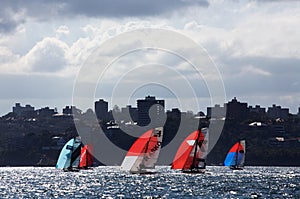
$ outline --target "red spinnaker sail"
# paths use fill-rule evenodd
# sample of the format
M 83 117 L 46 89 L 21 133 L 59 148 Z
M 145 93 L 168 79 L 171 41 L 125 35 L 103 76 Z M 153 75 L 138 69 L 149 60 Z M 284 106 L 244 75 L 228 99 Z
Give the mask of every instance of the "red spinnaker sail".
M 189 169 L 191 166 L 193 162 L 194 156 L 192 149 L 195 147 L 195 142 L 197 139 L 198 137 L 198 143 L 204 140 L 204 136 L 202 132 L 199 130 L 197 130 L 192 133 L 183 141 L 178 150 L 173 161 L 171 169 Z M 196 161 L 195 164 L 198 164 Z M 197 152 L 196 157 L 198 154 Z M 200 135 L 197 134 L 201 133 L 200 134 Z
M 244 149 L 242 145 L 241 146 L 240 142 L 237 142 L 237 143 L 233 145 L 231 149 L 230 149 L 228 153 L 233 152 L 238 152 L 242 150 L 243 152 L 244 150 Z
M 145 150 L 148 141 L 152 139 L 155 139 L 155 137 L 149 137 L 152 135 L 153 129 L 150 130 L 146 132 L 136 140 L 129 150 L 126 156 L 138 156 L 142 154 L 140 153 L 148 153 Z M 148 144 L 150 144 L 153 142 L 149 142 Z M 151 148 L 150 146 L 148 149 Z M 157 141 L 157 138 L 156 139 Z
M 80 160 L 79 168 L 84 168 L 91 167 L 93 164 L 94 159 L 92 153 L 93 153 L 93 149 L 92 145 L 86 145 L 81 149 Z
M 191 133 L 181 144 L 176 154 L 172 164 L 172 169 L 183 169 L 185 164 L 186 163 L 189 156 L 193 147 L 194 143 L 195 139 L 196 140 L 198 132 L 196 130 L 195 132 Z
M 127 153 L 121 165 L 121 170 L 127 170 L 134 173 L 135 172 L 139 172 L 143 170 L 144 169 L 150 169 L 154 168 L 158 158 L 159 153 L 161 148 L 163 132 L 163 128 L 161 127 L 157 127 L 159 128 L 152 129 L 147 131 L 135 141 Z

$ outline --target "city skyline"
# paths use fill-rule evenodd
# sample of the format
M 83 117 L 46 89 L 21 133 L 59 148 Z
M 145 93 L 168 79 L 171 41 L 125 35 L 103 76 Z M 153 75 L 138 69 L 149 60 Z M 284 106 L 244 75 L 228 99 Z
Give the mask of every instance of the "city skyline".
M 300 114 L 300 105 L 298 108 L 296 113 L 291 112 L 289 107 L 284 107 L 279 104 L 272 104 L 266 107 L 259 104 L 252 105 L 247 102 L 243 101 L 241 101 L 235 97 L 230 100 L 232 101 L 228 101 L 223 104 L 214 104 L 216 105 L 206 107 L 205 110 L 201 110 L 193 111 L 192 110 L 184 111 L 180 109 L 177 107 L 166 108 L 165 106 L 167 103 L 166 99 L 160 98 L 155 97 L 157 96 L 153 96 L 147 95 L 149 96 L 145 96 L 145 98 L 141 99 L 136 99 L 136 103 L 135 105 L 131 104 L 127 104 L 126 106 L 119 106 L 118 104 L 112 105 L 111 104 L 111 108 L 109 108 L 109 104 L 105 99 L 101 98 L 94 102 L 95 106 L 91 107 L 86 110 L 81 109 L 75 105 L 66 105 L 61 109 L 56 108 L 58 107 L 43 106 L 45 107 L 38 107 L 38 108 L 29 103 L 30 104 L 24 104 L 17 102 L 11 108 L 12 111 L 6 113 L 0 116 L 1 117 L 11 112 L 15 112 L 16 107 L 23 107 L 33 111 L 44 110 L 57 111 L 58 114 L 62 113 L 66 110 L 66 112 L 70 112 L 73 107 L 80 111 L 84 113 L 90 109 L 97 114 L 96 112 L 96 103 L 102 102 L 106 103 L 107 108 L 107 112 L 109 112 L 113 110 L 116 105 L 120 110 L 122 113 L 122 109 L 125 109 L 129 107 L 132 108 L 138 109 L 138 101 L 143 101 L 148 99 L 146 98 L 153 98 L 156 100 L 160 101 L 164 101 L 164 111 L 166 113 L 173 110 L 173 109 L 177 109 L 181 112 L 192 112 L 193 114 L 197 114 L 202 111 L 205 115 L 209 115 L 211 113 L 211 109 L 207 114 L 208 109 L 217 108 L 223 108 L 229 103 L 236 102 L 245 105 L 247 109 L 263 109 L 266 114 L 270 109 L 274 108 L 278 108 L 286 110 L 289 114 L 295 115 Z M 105 114 L 102 108 L 102 115 Z M 71 109 L 67 111 L 66 109 Z
M 51 106 L 61 109 L 67 104 L 72 104 L 74 82 L 82 66 L 94 51 L 102 44 L 123 33 L 145 28 L 153 28 L 164 29 L 180 33 L 194 41 L 206 51 L 216 65 L 223 80 L 227 101 L 236 96 L 239 100 L 248 102 L 252 105 L 260 104 L 266 107 L 276 104 L 289 108 L 293 115 L 297 113 L 300 102 L 299 84 L 300 64 L 299 44 L 300 2 L 296 1 L 223 1 L 207 0 L 191 1 L 141 1 L 135 0 L 125 3 L 121 1 L 113 2 L 106 1 L 105 5 L 95 1 L 83 2 L 38 2 L 30 0 L 25 3 L 18 1 L 14 2 L 4 1 L 0 9 L 0 92 L 0 113 L 4 114 L 10 111 L 10 107 L 17 101 L 23 104 L 32 103 L 39 107 Z M 145 65 L 151 63 L 157 63 L 161 66 L 168 66 L 187 80 L 194 91 L 194 96 L 185 95 L 177 99 L 175 94 L 167 88 L 171 84 L 183 91 L 185 87 L 179 82 L 174 80 L 174 74 L 162 67 L 157 71 L 169 84 L 160 86 L 142 84 L 150 77 L 147 69 L 137 71 L 134 75 L 130 77 L 131 82 L 124 82 L 124 87 L 129 88 L 132 84 L 136 86 L 135 93 L 120 93 L 119 99 L 115 99 L 123 106 L 130 102 L 131 98 L 142 97 L 149 93 L 156 96 L 160 96 L 168 100 L 168 108 L 179 107 L 178 100 L 182 100 L 182 104 L 187 106 L 182 111 L 204 109 L 208 106 L 212 106 L 210 96 L 206 83 L 205 78 L 214 79 L 215 75 L 195 78 L 195 73 L 178 57 L 162 52 L 148 50 L 130 55 L 111 66 L 111 70 L 105 77 L 99 89 L 95 89 L 95 98 L 102 96 L 109 101 L 113 98 L 112 91 L 117 83 L 130 67 Z M 119 4 L 118 10 L 114 4 Z M 134 44 L 131 48 L 138 48 Z M 198 104 L 191 103 L 196 100 Z

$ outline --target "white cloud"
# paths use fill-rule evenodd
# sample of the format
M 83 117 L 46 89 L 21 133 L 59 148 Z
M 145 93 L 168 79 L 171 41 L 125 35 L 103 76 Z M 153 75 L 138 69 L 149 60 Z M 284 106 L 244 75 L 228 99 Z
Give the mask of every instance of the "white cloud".
M 125 18 L 89 18 L 89 16 L 62 19 L 54 18 L 48 21 L 47 16 L 41 21 L 31 17 L 21 20 L 25 12 L 16 13 L 12 21 L 22 21 L 22 26 L 12 23 L 11 30 L 15 31 L 0 37 L 0 74 L 37 74 L 57 76 L 69 76 L 74 77 L 80 68 L 94 51 L 109 39 L 124 32 L 146 27 L 161 28 L 178 31 L 188 36 L 207 49 L 209 54 L 217 64 L 226 82 L 227 88 L 233 95 L 245 93 L 249 95 L 255 93 L 268 95 L 268 93 L 284 90 L 283 96 L 293 96 L 288 86 L 293 82 L 297 82 L 298 69 L 300 57 L 300 31 L 299 27 L 300 21 L 300 7 L 298 2 L 282 2 L 282 1 L 263 3 L 252 1 L 247 2 L 241 1 L 223 1 L 211 0 L 208 7 L 197 7 L 180 9 L 175 12 L 162 12 L 158 15 L 138 15 Z M 137 54 L 123 58 L 109 71 L 108 80 L 114 80 L 127 71 L 127 67 L 156 62 L 176 67 L 179 72 L 191 79 L 195 78 L 190 67 L 186 63 L 171 56 L 165 56 L 161 53 L 147 53 L 142 56 Z M 147 72 L 134 77 L 141 80 L 146 79 Z M 114 46 L 115 50 L 122 51 L 126 46 Z M 112 58 L 108 48 L 106 60 Z M 171 79 L 174 77 L 164 75 L 165 78 Z M 272 93 L 270 101 L 275 97 Z M 264 82 L 264 87 L 261 87 L 261 82 Z M 213 74 L 208 78 L 213 79 Z
M 288 13 L 280 13 L 272 14 L 258 13 L 251 16 L 245 21 L 241 22 L 233 31 L 233 36 L 237 45 L 234 44 L 229 47 L 234 48 L 234 56 L 238 57 L 241 56 L 264 56 L 269 57 L 284 58 L 288 57 L 293 58 L 294 57 L 300 58 L 300 52 L 299 48 L 300 42 L 300 29 L 298 28 L 300 23 L 300 14 Z
M 18 68 L 17 65 L 17 60 L 19 60 L 20 56 L 16 54 L 13 53 L 9 48 L 2 46 L 0 48 L 0 73 L 18 73 L 18 69 L 21 67 Z
M 61 74 L 57 72 L 62 71 L 68 67 L 70 62 L 71 57 L 68 57 L 69 48 L 67 44 L 55 38 L 46 37 L 33 46 L 26 54 L 22 55 L 12 52 L 9 48 L 5 47 L 0 47 L 0 59 L 1 57 L 0 66 L 0 74 L 13 74 L 17 75 L 22 74 L 34 74 L 39 73 L 56 75 L 60 76 L 66 74 Z
M 76 38 L 72 37 L 71 41 L 67 36 L 72 34 L 69 27 L 66 25 L 62 25 L 53 30 L 49 25 L 48 29 L 50 30 L 43 29 L 42 32 L 38 31 L 36 35 L 31 36 L 32 32 L 30 28 L 37 28 L 37 24 L 27 23 L 28 32 L 25 27 L 14 35 L 10 36 L 6 35 L 5 38 L 1 38 L 0 42 L 3 46 L 0 50 L 1 61 L 0 63 L 1 73 L 23 74 L 26 73 L 40 73 L 56 75 L 75 75 L 79 68 L 96 49 L 100 47 L 103 42 L 121 33 L 145 27 L 152 27 L 151 23 L 148 21 L 142 21 L 138 20 L 125 22 L 125 23 L 107 19 L 108 20 L 94 20 L 92 24 L 87 24 L 82 27 L 77 27 L 77 34 Z M 166 22 L 161 22 L 153 25 L 153 27 L 164 27 Z M 18 47 L 18 43 L 22 44 L 22 46 Z M 41 38 L 36 43 L 36 40 L 41 37 Z M 44 24 L 42 27 L 47 28 Z M 78 30 L 82 30 L 81 34 Z M 24 48 L 25 45 L 28 49 Z M 14 49 L 14 53 L 11 49 Z
M 64 25 L 60 26 L 59 26 L 56 31 L 57 35 L 57 36 L 62 35 L 66 35 L 70 34 L 70 30 L 69 30 L 68 26 Z
M 300 6 L 299 2 L 288 3 L 286 2 L 280 2 L 263 4 L 255 2 L 246 3 L 239 3 L 233 4 L 229 2 L 222 3 L 222 10 L 218 3 L 211 2 L 210 6 L 202 15 L 196 14 L 197 19 L 186 22 L 183 29 L 189 35 L 198 42 L 200 42 L 214 52 L 221 53 L 227 56 L 243 57 L 254 56 L 282 58 L 300 58 L 300 52 L 299 48 L 300 42 L 300 29 L 298 28 L 300 23 Z M 214 16 L 210 18 L 206 16 L 215 11 Z
M 19 56 L 15 54 L 8 48 L 4 46 L 0 46 L 0 64 L 5 64 L 10 63 L 19 58 Z
M 67 44 L 55 38 L 50 38 L 48 37 L 43 39 L 43 40 L 39 42 L 22 58 L 22 60 L 25 64 L 29 72 L 47 72 L 55 72 L 59 71 L 63 69 L 67 66 L 68 62 L 66 55 L 66 51 L 67 52 L 69 48 Z
M 242 74 L 245 75 L 249 75 L 249 73 L 255 75 L 270 76 L 271 74 L 271 73 L 262 69 L 258 68 L 255 67 L 250 65 L 251 66 L 242 67 Z

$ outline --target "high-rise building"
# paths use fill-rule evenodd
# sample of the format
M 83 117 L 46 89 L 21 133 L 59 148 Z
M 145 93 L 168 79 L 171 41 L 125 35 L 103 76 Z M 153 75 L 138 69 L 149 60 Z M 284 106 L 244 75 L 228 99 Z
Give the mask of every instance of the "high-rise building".
M 170 111 L 169 109 L 167 112 L 167 117 L 169 118 L 176 119 L 180 119 L 181 117 L 181 112 L 178 108 L 174 108 Z
M 226 118 L 231 119 L 233 119 L 237 120 L 242 121 L 248 118 L 250 110 L 249 111 L 248 104 L 246 103 L 242 103 L 237 100 L 235 96 L 232 100 L 225 104 L 226 108 L 227 115 L 226 113 Z
M 264 115 L 266 113 L 266 109 L 262 107 L 259 106 L 261 105 L 256 105 L 255 107 L 249 106 L 250 112 L 251 113 L 255 113 L 260 115 Z
M 103 99 L 99 99 L 99 100 L 95 102 L 95 112 L 98 119 L 106 121 L 104 120 L 107 120 L 108 116 L 108 102 L 104 101 Z
M 262 107 L 259 106 L 261 105 L 256 105 L 255 107 L 249 106 L 249 112 L 250 110 L 249 117 L 257 120 L 261 120 L 266 117 L 266 108 Z
M 38 118 L 39 117 L 51 117 L 56 114 L 57 114 L 57 110 L 56 108 L 52 109 L 48 107 L 46 107 L 36 110 Z
M 267 114 L 269 118 L 274 119 L 287 119 L 289 114 L 289 109 L 287 108 L 281 108 L 281 106 L 277 106 L 274 104 L 273 103 L 272 107 L 268 107 L 268 109 Z
M 81 114 L 82 111 L 79 109 L 75 107 L 77 106 L 65 106 L 67 107 L 63 108 L 63 114 L 66 115 L 77 115 Z
M 164 100 L 158 100 L 153 96 L 148 96 L 143 99 L 137 100 L 138 116 L 138 125 L 142 126 L 146 126 L 150 124 L 150 122 L 154 125 L 160 125 L 161 121 L 163 121 L 164 115 L 165 117 L 165 113 L 164 106 L 165 108 Z M 151 114 L 151 118 L 150 120 L 150 116 Z M 151 120 L 152 118 L 152 122 Z
M 217 119 L 224 118 L 226 115 L 226 111 L 225 107 L 222 107 L 218 104 L 217 104 L 213 107 L 207 107 L 207 117 L 210 118 L 219 118 Z
M 136 107 L 132 107 L 131 105 L 127 105 L 126 107 L 121 108 L 122 119 L 127 122 L 137 122 L 138 118 L 138 111 Z
M 31 107 L 33 106 L 27 104 L 27 105 L 24 106 L 26 107 L 21 106 L 21 104 L 20 103 L 16 103 L 14 107 L 13 108 L 13 114 L 14 112 L 17 116 L 24 117 L 31 117 L 35 116 L 35 112 L 34 107 Z

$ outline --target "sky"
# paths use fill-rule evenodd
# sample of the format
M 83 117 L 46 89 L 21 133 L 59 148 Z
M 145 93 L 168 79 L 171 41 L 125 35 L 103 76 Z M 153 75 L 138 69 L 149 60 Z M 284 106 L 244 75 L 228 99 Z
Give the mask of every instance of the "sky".
M 104 44 L 109 44 L 115 38 L 122 34 L 146 28 L 152 28 L 173 31 L 192 40 L 202 47 L 217 68 L 219 73 L 198 77 L 185 61 L 179 57 L 162 50 L 142 50 L 126 54 L 111 65 L 103 77 L 98 77 L 99 83 L 95 90 L 94 101 L 101 97 L 122 107 L 128 104 L 136 105 L 135 100 L 143 98 L 148 95 L 154 95 L 160 99 L 166 99 L 166 109 L 177 107 L 184 111 L 191 110 L 195 112 L 201 110 L 206 112 L 206 106 L 213 106 L 207 83 L 220 75 L 224 86 L 225 103 L 234 97 L 253 106 L 258 104 L 267 108 L 274 104 L 289 108 L 291 113 L 297 113 L 300 105 L 300 1 L 258 0 L 152 0 L 113 0 L 89 0 L 85 1 L 75 0 L 59 1 L 35 0 L 21 1 L 2 0 L 0 10 L 0 116 L 10 112 L 15 103 L 30 104 L 37 108 L 47 107 L 56 108 L 60 112 L 63 107 L 73 104 L 73 93 L 76 81 L 83 68 Z M 193 89 L 193 95 L 176 93 L 185 90 L 187 84 Z M 124 88 L 133 88 L 129 93 L 123 92 L 113 93 L 114 89 L 119 86 L 124 92 Z M 125 46 L 115 46 L 114 51 L 121 51 Z M 90 71 L 86 78 L 100 73 Z M 130 49 L 138 48 L 139 44 L 131 44 Z M 174 40 L 174 46 L 180 46 L 180 41 Z M 158 79 L 166 81 L 161 85 Z M 179 75 L 182 81 L 175 79 Z M 109 103 L 110 109 L 115 104 Z M 89 107 L 78 107 L 85 110 Z M 197 106 L 194 105 L 197 98 Z

